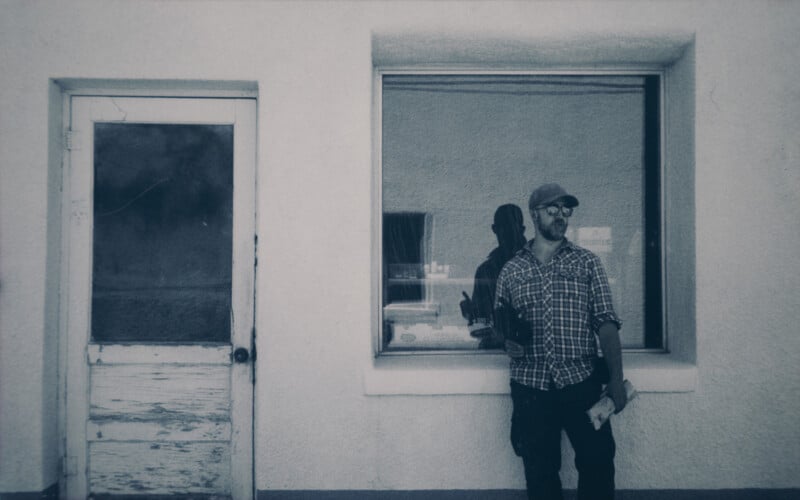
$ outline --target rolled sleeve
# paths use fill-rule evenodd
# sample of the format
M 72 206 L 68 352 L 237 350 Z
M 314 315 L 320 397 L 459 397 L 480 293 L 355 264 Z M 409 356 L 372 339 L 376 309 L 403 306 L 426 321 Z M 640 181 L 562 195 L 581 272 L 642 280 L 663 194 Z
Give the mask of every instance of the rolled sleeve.
M 595 335 L 599 330 L 601 325 L 607 322 L 615 323 L 618 329 L 622 327 L 622 322 L 614 310 L 612 296 L 606 272 L 599 258 L 595 256 L 592 260 L 592 273 L 589 294 L 589 304 L 591 316 L 591 327 Z

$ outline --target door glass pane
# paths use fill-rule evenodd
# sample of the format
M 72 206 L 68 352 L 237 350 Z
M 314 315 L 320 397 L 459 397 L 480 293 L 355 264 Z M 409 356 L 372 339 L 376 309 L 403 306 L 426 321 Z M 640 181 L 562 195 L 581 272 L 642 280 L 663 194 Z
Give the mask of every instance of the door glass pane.
M 231 304 L 233 153 L 233 127 L 229 125 L 196 125 L 96 123 L 94 131 L 94 236 L 93 240 L 92 337 L 94 341 L 195 342 L 229 342 L 231 326 L 230 310 Z

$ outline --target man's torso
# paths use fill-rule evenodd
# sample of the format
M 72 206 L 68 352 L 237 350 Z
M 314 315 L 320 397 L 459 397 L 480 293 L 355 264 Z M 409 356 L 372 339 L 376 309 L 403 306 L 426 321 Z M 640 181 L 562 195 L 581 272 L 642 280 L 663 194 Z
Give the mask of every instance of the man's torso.
M 511 360 L 511 378 L 522 384 L 545 390 L 554 385 L 559 388 L 583 381 L 591 375 L 597 353 L 597 345 L 594 333 L 593 300 L 598 283 L 592 283 L 599 278 L 605 281 L 604 271 L 598 278 L 599 259 L 589 251 L 567 242 L 545 263 L 541 263 L 534 257 L 529 244 L 507 263 L 502 272 L 498 292 L 504 294 L 514 307 L 532 327 L 532 342 L 524 346 L 526 356 Z M 607 289 L 607 282 L 599 284 Z

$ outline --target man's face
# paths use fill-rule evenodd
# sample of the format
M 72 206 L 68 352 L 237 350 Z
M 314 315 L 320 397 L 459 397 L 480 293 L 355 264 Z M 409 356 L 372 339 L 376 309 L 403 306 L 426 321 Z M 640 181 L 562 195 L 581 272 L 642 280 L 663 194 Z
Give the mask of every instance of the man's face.
M 571 214 L 571 210 L 563 208 L 563 205 L 559 203 L 553 203 L 547 206 L 534 209 L 535 213 L 534 218 L 538 234 L 550 241 L 559 241 L 564 238 L 568 225 L 568 217 L 564 215 L 564 210 Z

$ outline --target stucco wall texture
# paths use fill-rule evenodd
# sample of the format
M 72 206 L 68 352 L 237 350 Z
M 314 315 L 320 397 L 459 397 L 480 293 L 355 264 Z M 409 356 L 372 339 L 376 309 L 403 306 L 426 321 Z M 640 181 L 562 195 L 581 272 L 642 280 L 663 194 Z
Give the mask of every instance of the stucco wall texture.
M 615 421 L 619 488 L 800 488 L 800 432 L 796 423 L 799 378 L 800 263 L 795 253 L 800 244 L 800 99 L 796 55 L 800 45 L 800 4 L 789 2 L 358 2 L 0 1 L 0 418 L 0 492 L 40 491 L 59 480 L 57 414 L 58 278 L 60 213 L 58 151 L 49 150 L 58 134 L 58 92 L 48 83 L 54 78 L 234 80 L 259 84 L 258 176 L 258 381 L 256 387 L 256 486 L 260 489 L 441 489 L 522 488 L 522 468 L 507 442 L 511 401 L 503 395 L 365 397 L 362 376 L 371 363 L 372 239 L 372 36 L 381 34 L 430 40 L 483 39 L 483 53 L 460 53 L 456 43 L 452 57 L 489 63 L 494 54 L 512 54 L 525 64 L 525 47 L 541 43 L 555 51 L 566 41 L 604 39 L 624 52 L 626 39 L 693 32 L 696 67 L 695 176 L 697 388 L 689 393 L 644 393 Z M 576 477 L 565 448 L 565 485 L 574 487 Z M 597 56 L 613 62 L 614 53 Z

